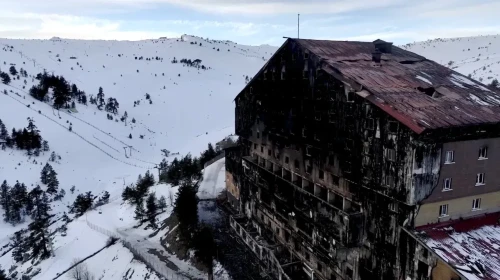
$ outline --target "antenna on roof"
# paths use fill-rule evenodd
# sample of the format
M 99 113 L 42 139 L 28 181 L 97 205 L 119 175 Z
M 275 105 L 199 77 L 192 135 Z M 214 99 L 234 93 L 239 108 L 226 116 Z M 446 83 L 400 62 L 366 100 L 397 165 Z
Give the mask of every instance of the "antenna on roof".
M 297 39 L 299 39 L 300 31 L 300 24 L 299 26 L 300 20 L 300 14 L 298 14 L 298 23 L 297 21 L 298 30 Z

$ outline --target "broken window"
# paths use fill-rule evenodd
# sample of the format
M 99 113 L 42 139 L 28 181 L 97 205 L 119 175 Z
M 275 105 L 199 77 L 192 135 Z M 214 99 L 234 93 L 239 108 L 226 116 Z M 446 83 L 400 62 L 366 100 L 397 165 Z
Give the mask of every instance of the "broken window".
M 396 161 L 396 151 L 393 149 L 386 149 L 386 156 L 387 160 L 392 162 Z
M 259 140 L 260 136 L 260 133 L 258 131 L 257 133 L 257 137 Z
M 311 149 L 313 149 L 309 146 L 306 146 L 306 154 L 307 156 L 311 156 Z
M 479 149 L 479 159 L 487 159 L 487 147 L 483 147 Z
M 354 92 L 347 92 L 347 97 L 346 95 L 347 101 L 348 102 L 354 102 Z
M 481 205 L 481 198 L 476 198 L 478 199 L 474 199 L 472 205 L 472 210 L 479 210 Z
M 285 158 L 285 163 L 288 164 L 289 162 L 289 158 L 287 155 Z
M 268 156 L 271 156 L 272 152 L 271 149 L 268 149 Z
M 390 175 L 386 175 L 388 176 L 385 176 L 385 185 L 392 188 L 393 186 L 394 188 L 394 177 Z
M 328 157 L 328 164 L 332 166 L 334 166 L 334 164 L 335 156 L 332 154 L 331 153 Z
M 256 151 L 257 147 L 257 144 L 254 143 L 254 148 Z
M 397 133 L 398 129 L 398 122 L 394 121 L 389 121 L 388 124 L 388 129 L 390 133 Z
M 367 120 L 366 118 L 365 127 L 366 129 L 373 130 L 375 125 L 374 123 L 374 119 L 372 118 L 368 118 Z
M 445 157 L 445 164 L 455 163 L 454 162 L 454 151 L 447 151 Z
M 305 59 L 308 59 L 309 57 L 309 52 L 307 51 L 305 51 L 304 56 Z
M 443 191 L 448 191 L 452 189 L 452 185 L 451 187 L 452 182 L 452 178 L 445 178 L 444 181 L 443 187 Z
M 264 148 L 265 147 L 261 146 L 261 153 L 264 153 Z
M 448 216 L 448 204 L 443 204 L 445 205 L 440 205 L 439 212 L 439 216 L 442 217 Z
M 476 186 L 483 185 L 485 184 L 485 173 L 478 173 L 476 176 Z
M 306 163 L 306 172 L 307 174 L 311 174 L 312 172 L 312 165 L 310 163 Z
M 332 184 L 336 186 L 339 186 L 339 177 L 335 175 L 332 174 L 331 176 Z
M 294 167 L 297 169 L 301 168 L 300 167 L 299 161 L 297 160 L 295 160 L 294 163 Z
M 324 177 L 324 171 L 320 170 L 319 171 L 319 179 L 322 179 L 323 181 Z

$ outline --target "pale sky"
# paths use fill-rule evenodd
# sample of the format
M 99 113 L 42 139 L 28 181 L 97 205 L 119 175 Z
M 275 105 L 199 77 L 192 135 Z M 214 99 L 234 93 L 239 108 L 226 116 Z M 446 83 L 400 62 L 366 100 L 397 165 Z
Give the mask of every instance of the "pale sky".
M 297 14 L 300 13 L 300 38 L 369 41 L 379 38 L 399 44 L 442 37 L 458 37 L 480 35 L 500 34 L 500 0 L 306 0 L 44 0 L 0 0 L 0 38 L 49 38 L 53 36 L 76 39 L 104 39 L 133 40 L 157 38 L 164 36 L 171 37 L 186 34 L 217 39 L 230 40 L 243 44 L 259 45 L 264 44 L 279 45 L 284 41 L 283 36 L 297 37 Z

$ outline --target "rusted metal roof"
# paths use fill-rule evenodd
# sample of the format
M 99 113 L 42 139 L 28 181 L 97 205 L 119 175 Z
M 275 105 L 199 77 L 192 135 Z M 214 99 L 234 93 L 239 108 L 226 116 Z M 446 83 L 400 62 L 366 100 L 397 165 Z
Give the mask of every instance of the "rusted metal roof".
M 382 53 L 380 64 L 372 61 L 372 53 L 376 50 L 373 42 L 333 41 L 302 39 L 288 39 L 296 42 L 302 47 L 322 60 L 322 69 L 349 84 L 360 86 L 371 94 L 362 96 L 417 133 L 421 134 L 424 130 L 482 124 L 500 123 L 500 91 L 491 90 L 482 84 L 448 68 L 414 53 L 393 46 L 391 53 Z

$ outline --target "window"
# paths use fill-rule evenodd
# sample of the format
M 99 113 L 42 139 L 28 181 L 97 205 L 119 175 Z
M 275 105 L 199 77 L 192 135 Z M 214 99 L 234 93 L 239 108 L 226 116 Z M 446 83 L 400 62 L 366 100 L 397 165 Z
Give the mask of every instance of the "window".
M 333 156 L 332 154 L 328 156 L 328 163 L 329 165 L 334 166 L 334 157 L 335 159 L 334 154 Z
M 305 137 L 306 137 L 306 131 L 307 133 L 305 126 L 302 130 L 302 136 Z
M 309 53 L 306 51 L 304 54 L 304 58 L 307 59 L 309 58 Z
M 285 66 L 283 65 L 281 72 L 281 80 L 285 80 L 286 78 Z
M 307 156 L 311 156 L 311 147 L 307 146 L 306 149 L 306 154 Z
M 354 102 L 354 92 L 347 92 L 347 102 Z
M 256 151 L 257 148 L 257 144 L 254 144 L 254 148 Z
M 446 205 L 440 205 L 439 212 L 439 216 L 442 217 L 448 216 L 448 204 L 444 204 Z
M 339 184 L 339 177 L 337 176 L 332 174 L 331 176 L 333 185 L 334 185 L 338 186 Z
M 262 145 L 261 147 L 261 151 L 263 154 L 264 150 L 264 147 Z
M 287 155 L 285 158 L 285 163 L 288 164 L 289 162 L 289 158 Z
M 307 61 L 304 66 L 303 75 L 303 79 L 308 79 L 309 74 L 308 67 Z
M 306 164 L 306 173 L 311 174 L 312 172 L 312 164 L 311 166 L 308 162 L 308 164 Z
M 259 140 L 260 136 L 260 133 L 258 131 L 257 133 L 257 137 Z
M 396 210 L 396 203 L 389 203 L 388 207 L 390 211 L 391 211 L 395 212 Z
M 272 152 L 271 149 L 268 149 L 268 156 L 271 156 Z
M 323 271 L 323 267 L 322 267 L 321 263 L 318 262 L 317 265 L 317 270 L 321 272 Z
M 373 130 L 374 128 L 374 120 L 373 118 L 369 118 L 366 120 L 365 127 L 366 129 Z
M 388 128 L 389 132 L 393 133 L 397 133 L 398 129 L 398 122 L 394 121 L 389 121 L 388 124 Z
M 479 157 L 480 161 L 482 159 L 487 159 L 487 147 L 483 147 L 479 149 Z
M 447 151 L 445 157 L 445 164 L 455 163 L 454 162 L 454 151 Z
M 305 255 L 306 255 L 306 260 L 309 261 L 310 261 L 310 255 L 307 251 Z
M 324 179 L 324 171 L 320 170 L 319 173 L 319 177 L 320 179 Z
M 476 186 L 480 185 L 484 185 L 485 175 L 484 173 L 478 173 L 476 176 Z
M 279 235 L 280 235 L 280 228 L 276 227 L 276 234 Z
M 386 149 L 386 157 L 388 161 L 392 161 L 392 162 L 396 161 L 396 151 L 393 149 Z
M 385 176 L 385 182 L 386 186 L 391 187 L 395 186 L 394 185 L 394 177 L 389 175 L 387 176 Z
M 444 181 L 443 187 L 443 191 L 447 191 L 452 190 L 451 186 L 452 180 L 452 178 L 445 178 Z
M 481 198 L 476 198 L 478 199 L 474 199 L 472 203 L 472 210 L 479 210 L 480 208 L 481 202 Z
M 297 169 L 301 168 L 300 167 L 299 161 L 297 160 L 295 160 L 294 163 L 294 167 Z

